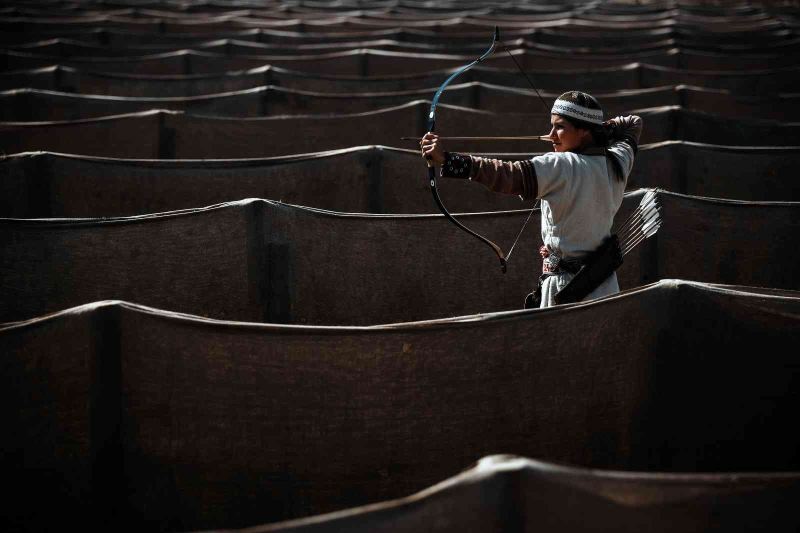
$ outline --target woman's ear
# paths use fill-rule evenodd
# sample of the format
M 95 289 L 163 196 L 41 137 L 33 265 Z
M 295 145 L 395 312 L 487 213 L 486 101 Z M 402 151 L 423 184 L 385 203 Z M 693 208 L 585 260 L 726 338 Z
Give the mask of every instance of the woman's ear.
M 581 146 L 585 147 L 593 143 L 593 137 L 591 131 L 587 129 L 579 129 Z

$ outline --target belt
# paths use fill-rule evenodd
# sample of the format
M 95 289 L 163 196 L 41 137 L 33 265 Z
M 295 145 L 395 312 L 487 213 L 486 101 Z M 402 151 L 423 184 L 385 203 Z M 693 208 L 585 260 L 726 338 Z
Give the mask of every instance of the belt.
M 558 253 L 549 249 L 546 245 L 541 245 L 539 252 L 543 259 L 542 273 L 551 275 L 565 273 L 576 274 L 584 263 L 584 261 L 577 259 L 565 259 Z

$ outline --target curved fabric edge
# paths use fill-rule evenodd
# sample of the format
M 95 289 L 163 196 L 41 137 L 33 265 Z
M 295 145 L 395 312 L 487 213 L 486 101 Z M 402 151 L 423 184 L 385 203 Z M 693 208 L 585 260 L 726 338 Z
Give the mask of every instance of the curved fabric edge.
M 335 114 L 313 114 L 283 115 L 248 117 L 238 117 L 209 115 L 187 112 L 179 110 L 157 109 L 128 113 L 70 120 L 29 122 L 25 121 L 0 121 L 0 128 L 25 128 L 63 126 L 80 123 L 89 123 L 159 115 L 178 115 L 212 121 L 251 122 L 263 122 L 278 121 L 288 119 L 295 120 L 299 119 L 332 120 L 347 118 L 377 116 L 395 111 L 417 107 L 430 107 L 431 101 L 421 99 L 410 101 L 404 104 L 355 113 Z M 676 105 L 654 107 L 630 110 L 630 113 L 645 115 L 645 119 L 649 115 L 672 113 L 681 113 L 685 115 L 703 118 L 722 119 L 732 121 L 733 119 L 720 115 L 696 110 Z M 501 119 L 506 113 L 502 113 L 448 104 L 440 104 L 439 107 Z M 739 123 L 771 126 L 792 127 L 800 125 L 800 122 L 787 122 L 771 119 L 757 119 L 749 118 L 745 120 L 740 120 Z
M 377 144 L 378 145 L 362 145 L 345 148 L 266 157 L 240 158 L 178 159 L 150 159 L 106 157 L 41 150 L 12 153 L 0 156 L 0 162 L 15 159 L 34 157 L 49 157 L 114 164 L 144 165 L 158 167 L 190 167 L 198 165 L 207 166 L 251 166 L 261 164 L 269 165 L 331 157 L 344 154 L 375 149 L 391 152 L 417 154 L 417 150 Z M 754 146 L 724 145 L 681 140 L 667 140 L 658 142 L 639 145 L 639 151 L 646 151 L 671 146 L 685 146 L 705 150 L 730 153 L 800 153 L 800 146 L 795 145 L 779 146 Z M 484 155 L 499 158 L 510 158 L 517 159 L 545 152 L 520 153 L 516 152 L 472 152 L 476 155 Z
M 763 287 L 715 284 L 675 279 L 664 279 L 649 284 L 625 290 L 603 298 L 542 309 L 523 309 L 458 316 L 439 319 L 360 326 L 297 325 L 225 320 L 156 308 L 124 300 L 106 300 L 93 302 L 49 313 L 41 316 L 19 321 L 0 323 L 0 331 L 29 327 L 66 316 L 85 314 L 108 308 L 123 308 L 166 319 L 218 327 L 293 333 L 304 332 L 312 334 L 337 334 L 357 332 L 380 332 L 395 331 L 399 333 L 406 331 L 471 326 L 475 324 L 568 312 L 572 309 L 601 306 L 623 298 L 635 298 L 642 293 L 657 291 L 672 291 L 688 288 L 702 291 L 719 292 L 731 295 L 747 296 L 784 301 L 800 300 L 800 291 Z
M 652 505 L 690 500 L 707 493 L 747 491 L 762 488 L 766 485 L 797 487 L 800 483 L 800 472 L 756 473 L 683 474 L 632 472 L 578 468 L 524 457 L 507 455 L 490 455 L 480 459 L 469 469 L 409 496 L 320 515 L 229 531 L 255 533 L 304 529 L 330 531 L 338 527 L 336 523 L 363 518 L 372 515 L 379 520 L 385 513 L 389 521 L 393 511 L 405 511 L 463 487 L 488 485 L 493 479 L 509 476 L 543 478 L 556 484 L 564 485 L 625 507 L 644 508 Z
M 299 210 L 330 217 L 373 219 L 404 219 L 439 218 L 445 216 L 437 213 L 410 214 L 347 213 L 259 198 L 246 198 L 241 200 L 219 203 L 203 207 L 119 217 L 87 218 L 0 218 L 0 224 L 11 224 L 32 225 L 49 224 L 69 226 L 73 225 L 131 223 L 172 217 L 192 215 L 214 210 L 262 202 L 270 205 Z M 705 197 L 682 194 L 659 189 L 647 189 L 643 188 L 626 192 L 624 197 L 638 198 L 650 190 L 654 190 L 663 195 L 714 204 L 766 206 L 798 206 L 800 202 L 772 201 L 747 201 Z M 511 215 L 530 212 L 529 208 L 514 210 L 458 213 L 459 216 L 472 217 Z

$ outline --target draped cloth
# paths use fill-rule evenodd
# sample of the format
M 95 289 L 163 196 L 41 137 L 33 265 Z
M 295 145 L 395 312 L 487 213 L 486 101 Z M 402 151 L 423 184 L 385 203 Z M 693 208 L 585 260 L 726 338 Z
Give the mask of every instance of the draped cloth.
M 9 487 L 0 529 L 55 530 L 65 522 L 104 523 L 107 529 L 187 531 L 243 527 L 305 517 L 400 498 L 393 504 L 305 522 L 312 530 L 419 531 L 423 524 L 441 524 L 442 531 L 464 531 L 479 524 L 489 530 L 570 530 L 603 527 L 617 531 L 660 531 L 718 529 L 737 532 L 757 523 L 771 531 L 798 526 L 798 438 L 791 432 L 800 404 L 800 369 L 795 352 L 784 349 L 798 338 L 799 293 L 668 280 L 603 299 L 539 310 L 490 313 L 434 321 L 366 327 L 287 326 L 214 320 L 115 301 L 100 302 L 0 328 L 4 386 L 0 392 L 0 468 Z M 486 464 L 465 478 L 457 474 L 481 458 L 502 452 L 576 466 L 577 470 L 531 465 Z M 751 472 L 733 476 L 714 472 Z

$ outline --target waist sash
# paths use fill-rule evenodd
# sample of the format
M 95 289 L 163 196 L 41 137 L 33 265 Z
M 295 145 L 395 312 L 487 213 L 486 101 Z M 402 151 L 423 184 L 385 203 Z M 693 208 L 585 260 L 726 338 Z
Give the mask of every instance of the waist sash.
M 623 262 L 622 253 L 617 235 L 614 234 L 604 240 L 603 244 L 597 249 L 589 254 L 582 262 L 583 263 L 573 277 L 554 297 L 556 304 L 566 304 L 580 301 L 600 286 Z

